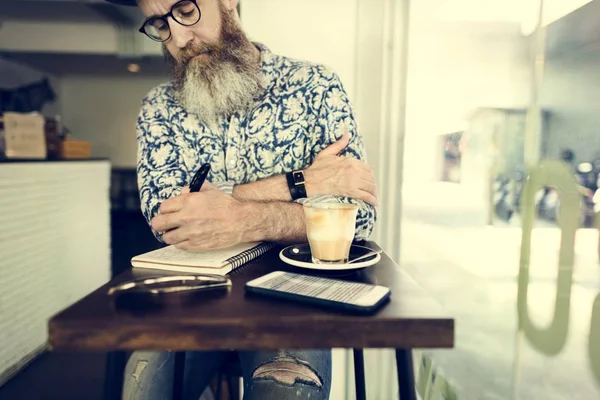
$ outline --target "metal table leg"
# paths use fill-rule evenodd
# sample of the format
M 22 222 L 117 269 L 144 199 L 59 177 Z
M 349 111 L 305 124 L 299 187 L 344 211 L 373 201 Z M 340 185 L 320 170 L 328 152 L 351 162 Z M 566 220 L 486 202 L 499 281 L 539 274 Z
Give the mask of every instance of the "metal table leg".
M 355 378 L 356 398 L 358 400 L 366 400 L 366 386 L 365 381 L 364 358 L 364 354 L 362 349 L 353 349 L 354 361 Z
M 122 351 L 115 351 L 107 353 L 105 370 L 104 393 L 104 400 L 120 400 L 122 397 L 124 374 L 127 358 L 126 353 Z
M 174 373 L 173 386 L 173 400 L 183 400 L 184 379 L 185 365 L 186 352 L 176 352 L 175 355 Z
M 413 361 L 411 349 L 396 349 L 396 360 L 400 400 L 416 400 L 416 393 Z

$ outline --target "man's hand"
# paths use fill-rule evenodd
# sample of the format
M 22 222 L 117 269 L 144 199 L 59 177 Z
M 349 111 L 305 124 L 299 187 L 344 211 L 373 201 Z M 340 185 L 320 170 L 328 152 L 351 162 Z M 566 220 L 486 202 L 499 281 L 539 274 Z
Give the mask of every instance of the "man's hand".
M 321 151 L 317 156 L 311 166 L 304 171 L 307 196 L 328 195 L 348 197 L 364 201 L 374 206 L 377 206 L 377 194 L 375 178 L 371 169 L 365 162 L 349 157 L 339 157 L 338 155 L 349 143 L 350 136 L 346 133 L 342 138 Z
M 239 226 L 241 203 L 229 195 L 223 192 L 207 181 L 200 192 L 189 193 L 189 189 L 185 188 L 180 195 L 163 202 L 160 207 L 160 214 L 151 220 L 152 229 L 158 232 L 164 232 L 163 237 L 164 242 L 175 246 L 180 249 L 187 250 L 195 250 L 214 249 L 228 247 L 242 242 L 243 231 Z

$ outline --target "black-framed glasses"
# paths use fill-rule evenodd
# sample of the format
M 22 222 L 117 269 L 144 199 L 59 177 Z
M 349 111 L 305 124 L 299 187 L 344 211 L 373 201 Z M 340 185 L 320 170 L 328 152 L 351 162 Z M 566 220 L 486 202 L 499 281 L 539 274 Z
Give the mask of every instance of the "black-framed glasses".
M 168 20 L 169 16 L 176 22 L 184 26 L 191 26 L 199 22 L 201 18 L 201 10 L 197 3 L 197 0 L 180 0 L 172 6 L 170 12 L 162 16 L 154 17 L 147 19 L 139 30 L 139 32 L 147 35 L 150 39 L 161 42 L 168 40 L 171 36 L 171 32 Z

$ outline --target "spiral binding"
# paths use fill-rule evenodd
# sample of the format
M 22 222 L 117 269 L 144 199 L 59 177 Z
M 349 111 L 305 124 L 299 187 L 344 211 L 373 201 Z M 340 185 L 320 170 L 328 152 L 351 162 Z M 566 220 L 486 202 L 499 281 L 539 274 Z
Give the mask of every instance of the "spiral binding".
M 252 260 L 264 254 L 275 247 L 275 243 L 263 242 L 241 253 L 226 260 L 226 263 L 230 265 L 232 269 L 227 275 L 233 275 L 237 273 L 243 269 L 242 266 Z

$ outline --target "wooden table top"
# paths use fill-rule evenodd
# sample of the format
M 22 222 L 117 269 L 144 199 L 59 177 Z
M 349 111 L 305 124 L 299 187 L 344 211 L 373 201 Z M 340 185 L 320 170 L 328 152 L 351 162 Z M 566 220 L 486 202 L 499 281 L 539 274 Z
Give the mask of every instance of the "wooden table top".
M 116 306 L 112 297 L 107 295 L 108 288 L 118 282 L 122 282 L 133 277 L 170 274 L 162 271 L 136 269 L 126 271 L 92 293 L 56 315 L 49 322 L 49 343 L 53 350 L 105 351 L 122 350 L 215 350 L 234 349 L 238 350 L 324 348 L 449 348 L 454 346 L 454 319 L 448 315 L 437 301 L 405 273 L 384 253 L 377 265 L 338 278 L 380 284 L 391 288 L 391 300 L 374 315 L 354 315 L 262 296 L 247 295 L 243 286 L 246 282 L 275 270 L 285 270 L 301 273 L 310 272 L 289 266 L 280 260 L 277 248 L 253 261 L 232 276 L 233 286 L 229 292 L 188 301 L 170 301 L 160 307 L 125 308 Z

